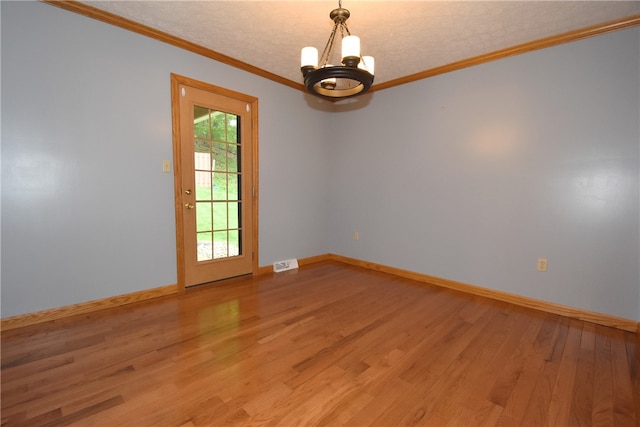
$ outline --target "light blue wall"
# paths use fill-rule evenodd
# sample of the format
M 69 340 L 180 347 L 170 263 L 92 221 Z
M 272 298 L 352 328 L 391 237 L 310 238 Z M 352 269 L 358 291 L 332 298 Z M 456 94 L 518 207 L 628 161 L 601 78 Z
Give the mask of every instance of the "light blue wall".
M 161 172 L 162 159 L 172 159 L 170 73 L 175 73 L 259 97 L 260 213 L 260 266 L 291 257 L 305 257 L 328 252 L 327 217 L 323 209 L 328 195 L 325 140 L 322 113 L 308 108 L 303 93 L 156 41 L 40 2 L 2 2 L 2 235 L 2 318 L 176 283 L 175 220 L 173 201 L 173 175 Z
M 343 137 L 333 145 L 331 247 L 338 254 L 503 291 L 640 321 L 639 226 L 640 57 L 640 29 L 634 28 L 485 64 L 375 93 L 366 109 L 335 115 Z M 537 258 L 548 258 L 548 272 L 541 273 L 536 270 Z M 357 229 L 361 238 L 356 243 L 351 236 Z
M 162 159 L 172 159 L 169 73 L 176 73 L 260 98 L 260 266 L 291 257 L 301 258 L 331 252 L 428 274 L 640 321 L 639 75 L 640 29 L 635 28 L 490 63 L 371 94 L 368 106 L 352 112 L 328 113 L 308 106 L 314 103 L 298 91 L 141 36 L 41 3 L 2 2 L 2 272 L 2 318 L 176 283 L 173 175 L 160 172 Z M 541 274 L 534 269 L 538 257 L 549 258 L 549 271 Z M 353 231 L 360 231 L 360 241 L 352 241 Z

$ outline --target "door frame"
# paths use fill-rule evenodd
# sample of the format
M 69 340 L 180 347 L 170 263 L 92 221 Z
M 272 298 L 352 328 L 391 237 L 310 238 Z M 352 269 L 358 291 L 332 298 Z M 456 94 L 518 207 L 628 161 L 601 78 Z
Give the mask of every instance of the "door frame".
M 252 276 L 258 275 L 258 247 L 258 221 L 259 215 L 258 194 L 259 160 L 258 151 L 258 98 L 176 74 L 171 73 L 171 101 L 174 177 L 174 194 L 176 226 L 177 285 L 180 292 L 184 292 L 186 288 L 186 275 L 184 237 L 184 217 L 183 198 L 181 141 L 183 131 L 180 126 L 180 85 L 190 86 L 194 88 L 237 99 L 250 104 L 251 108 L 252 132 L 251 136 L 252 164 L 252 171 L 249 178 L 251 180 L 252 192 L 251 196 L 253 209 L 248 220 L 252 222 L 252 246 L 249 250 L 252 255 Z

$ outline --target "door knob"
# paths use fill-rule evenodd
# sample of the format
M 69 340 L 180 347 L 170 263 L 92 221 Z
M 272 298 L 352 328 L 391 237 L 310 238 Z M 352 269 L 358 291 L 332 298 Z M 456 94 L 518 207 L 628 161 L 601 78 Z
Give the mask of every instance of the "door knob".
M 190 203 L 186 203 L 185 206 L 188 209 L 193 209 L 194 207 L 194 205 Z
M 186 195 L 190 195 L 192 192 L 192 190 L 190 189 L 186 189 L 185 192 Z

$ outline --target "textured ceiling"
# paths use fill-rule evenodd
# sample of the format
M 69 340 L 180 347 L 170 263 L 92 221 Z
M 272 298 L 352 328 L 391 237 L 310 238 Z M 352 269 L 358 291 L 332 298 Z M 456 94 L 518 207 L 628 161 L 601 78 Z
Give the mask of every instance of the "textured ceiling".
M 630 16 L 640 14 L 640 1 L 379 1 L 343 0 L 342 6 L 352 12 L 348 24 L 352 34 L 360 36 L 363 55 L 373 55 L 376 61 L 375 84 L 397 79 L 459 61 L 544 38 Z M 299 57 L 301 48 L 310 45 L 322 50 L 327 40 L 333 24 L 327 15 L 338 6 L 338 1 L 120 1 L 87 1 L 83 3 L 156 29 L 233 58 L 297 83 L 302 83 Z

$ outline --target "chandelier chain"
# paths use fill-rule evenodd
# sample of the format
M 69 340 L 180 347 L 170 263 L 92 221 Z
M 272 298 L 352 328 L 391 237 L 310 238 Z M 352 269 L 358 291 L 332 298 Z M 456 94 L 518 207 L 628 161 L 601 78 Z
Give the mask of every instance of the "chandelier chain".
M 322 64 L 322 66 L 327 66 L 330 57 L 333 50 L 334 40 L 335 40 L 335 36 L 337 29 L 338 25 L 337 22 L 334 26 L 332 31 L 323 51 L 321 56 L 320 57 Z
M 347 35 L 351 35 L 351 34 L 345 21 L 343 24 L 342 22 L 342 27 L 343 27 L 347 34 Z

